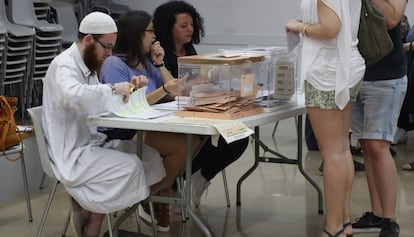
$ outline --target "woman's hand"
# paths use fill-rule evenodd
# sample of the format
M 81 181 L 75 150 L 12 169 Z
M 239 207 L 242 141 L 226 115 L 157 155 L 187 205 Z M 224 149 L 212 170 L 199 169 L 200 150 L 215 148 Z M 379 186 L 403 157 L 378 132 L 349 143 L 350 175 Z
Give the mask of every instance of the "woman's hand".
M 178 85 L 181 84 L 182 84 L 182 79 L 173 79 L 164 84 L 165 89 L 166 89 L 169 93 L 178 94 Z
M 285 31 L 288 32 L 302 33 L 304 26 L 304 22 L 303 24 L 302 20 L 296 19 L 292 19 L 288 21 L 285 26 Z
M 160 44 L 160 43 L 161 42 L 157 41 L 153 43 L 151 47 L 151 58 L 153 63 L 157 65 L 162 64 L 165 53 L 164 50 Z

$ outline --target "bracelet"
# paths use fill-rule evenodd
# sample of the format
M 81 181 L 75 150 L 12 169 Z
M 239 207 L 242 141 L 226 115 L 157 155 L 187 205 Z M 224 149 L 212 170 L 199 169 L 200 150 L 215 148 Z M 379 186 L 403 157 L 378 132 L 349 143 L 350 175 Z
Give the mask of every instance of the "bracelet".
M 307 32 L 306 31 L 308 27 L 310 24 L 305 24 L 302 31 L 303 36 L 308 37 Z
M 159 67 L 163 67 L 164 65 L 164 61 L 163 61 L 159 64 L 154 64 L 154 67 L 159 68 Z
M 162 87 L 165 93 L 169 94 L 170 92 L 165 88 L 165 84 L 163 84 Z

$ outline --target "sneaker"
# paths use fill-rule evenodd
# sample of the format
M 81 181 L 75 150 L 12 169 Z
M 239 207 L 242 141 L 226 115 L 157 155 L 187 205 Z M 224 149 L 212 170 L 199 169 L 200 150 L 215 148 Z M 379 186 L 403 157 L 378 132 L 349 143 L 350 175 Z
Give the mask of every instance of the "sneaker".
M 379 237 L 398 237 L 399 235 L 400 230 L 399 226 L 396 222 L 391 219 L 387 218 L 384 218 L 383 221 L 381 228 L 381 231 Z
M 412 171 L 414 170 L 414 161 L 411 162 L 403 165 L 402 168 L 403 170 Z
M 160 204 L 154 204 L 155 218 L 155 223 L 157 231 L 162 232 L 167 232 L 170 230 L 169 221 L 169 215 L 168 217 L 168 221 L 165 217 L 164 219 L 163 216 L 159 215 L 159 211 L 157 207 Z M 152 217 L 151 219 L 149 204 L 146 202 L 142 202 L 138 207 L 138 212 L 140 217 L 146 225 L 152 227 Z M 160 224 L 159 222 L 158 220 L 160 220 Z
M 365 212 L 362 217 L 358 218 L 356 218 L 352 225 L 354 232 L 380 232 L 383 221 L 383 218 L 376 216 L 371 212 Z
M 199 170 L 193 174 L 191 179 L 192 181 L 192 189 L 191 187 L 192 200 L 193 204 L 197 207 L 199 207 L 201 202 L 201 197 L 203 194 L 207 189 L 210 184 L 210 181 L 206 180 L 203 176 L 202 177 L 201 170 Z
M 402 144 L 406 144 L 408 140 L 408 132 L 405 130 L 401 128 L 398 128 L 398 129 L 395 134 L 394 137 L 394 139 L 392 143 L 393 145 Z

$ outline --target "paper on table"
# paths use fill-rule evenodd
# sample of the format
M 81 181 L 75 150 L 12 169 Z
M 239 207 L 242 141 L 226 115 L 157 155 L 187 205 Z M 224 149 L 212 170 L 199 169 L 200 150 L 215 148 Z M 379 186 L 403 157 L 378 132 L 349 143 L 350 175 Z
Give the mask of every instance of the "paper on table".
M 249 136 L 255 132 L 249 128 L 243 123 L 241 121 L 233 120 L 224 120 L 210 119 L 200 118 L 188 117 L 180 118 L 182 117 L 177 117 L 172 119 L 166 120 L 165 122 L 190 124 L 205 125 L 214 126 L 223 137 L 227 143 L 230 143 L 244 138 Z
M 109 107 L 109 111 L 120 117 L 134 118 L 143 119 L 148 119 L 155 118 L 167 115 L 173 113 L 170 111 L 163 111 L 157 110 L 151 107 L 148 103 L 146 99 L 146 87 L 143 87 L 130 94 L 128 102 L 126 103 L 123 102 L 123 96 L 115 96 Z
M 300 40 L 299 33 L 295 33 L 295 32 L 290 31 L 286 33 L 286 37 L 287 41 L 288 52 L 290 52 L 299 44 Z

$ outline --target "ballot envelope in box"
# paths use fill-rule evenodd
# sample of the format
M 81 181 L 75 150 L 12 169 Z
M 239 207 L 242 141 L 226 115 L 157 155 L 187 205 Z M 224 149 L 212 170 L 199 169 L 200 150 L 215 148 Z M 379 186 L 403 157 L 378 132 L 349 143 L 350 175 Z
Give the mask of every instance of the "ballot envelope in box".
M 177 112 L 177 116 L 188 117 L 198 117 L 224 119 L 231 119 L 243 117 L 263 112 L 263 107 L 257 104 L 257 95 L 260 90 L 260 86 L 258 82 L 259 71 L 264 59 L 263 54 L 257 54 L 246 56 L 233 54 L 233 55 L 218 54 L 214 54 L 187 56 L 178 58 L 178 70 L 179 78 L 184 78 L 183 82 L 179 87 L 180 96 L 190 96 L 185 107 Z
M 285 46 L 260 46 L 256 47 L 246 47 L 235 49 L 219 49 L 220 53 L 247 55 L 256 54 L 264 54 L 264 61 L 260 68 L 257 81 L 261 86 L 257 96 L 263 99 L 257 99 L 257 103 L 262 105 L 265 112 L 270 112 L 282 109 L 289 106 L 298 104 L 297 103 L 296 63 L 297 57 L 295 52 L 288 52 Z

